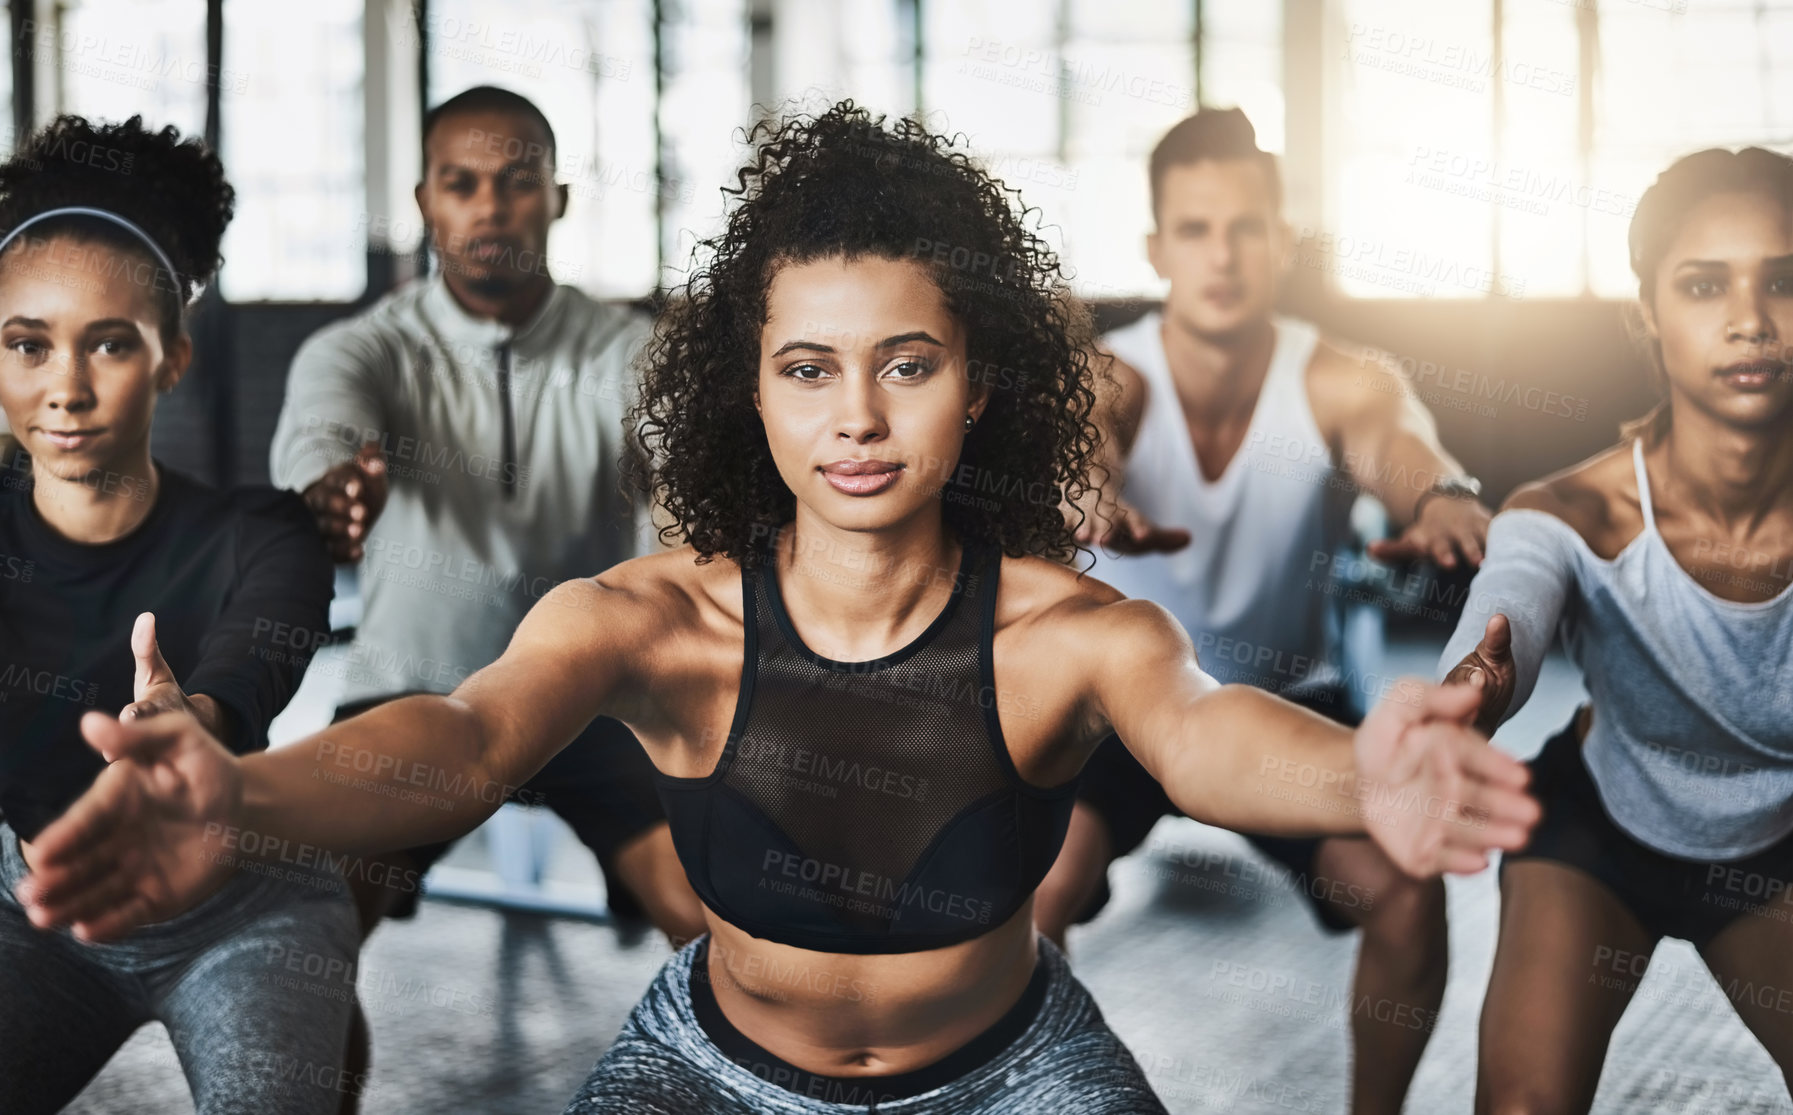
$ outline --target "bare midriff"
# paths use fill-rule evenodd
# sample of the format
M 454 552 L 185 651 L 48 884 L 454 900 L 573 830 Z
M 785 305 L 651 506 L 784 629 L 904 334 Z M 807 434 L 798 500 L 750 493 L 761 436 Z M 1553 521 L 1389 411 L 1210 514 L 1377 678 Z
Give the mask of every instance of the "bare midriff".
M 1037 956 L 1031 899 L 1004 924 L 970 941 L 924 952 L 872 955 L 825 953 L 787 946 L 751 936 L 706 908 L 710 929 L 709 970 L 716 1001 L 731 1025 L 773 1055 L 807 1072 L 840 1077 L 893 1075 L 925 1068 L 962 1047 L 1002 1018 L 1019 1000 L 1031 979 Z

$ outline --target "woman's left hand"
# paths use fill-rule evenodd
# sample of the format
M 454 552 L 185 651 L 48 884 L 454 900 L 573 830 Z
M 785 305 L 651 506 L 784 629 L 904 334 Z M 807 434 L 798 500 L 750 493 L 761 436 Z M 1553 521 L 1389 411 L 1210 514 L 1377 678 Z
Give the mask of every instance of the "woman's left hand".
M 1523 848 L 1542 811 L 1526 789 L 1530 773 L 1523 763 L 1492 747 L 1472 725 L 1480 704 L 1480 690 L 1468 685 L 1431 685 L 1418 678 L 1404 678 L 1364 721 L 1355 736 L 1356 765 L 1366 831 L 1404 873 L 1421 878 L 1446 873 L 1472 873 L 1487 867 L 1489 852 Z
M 118 719 L 124 722 L 139 720 L 165 712 L 185 712 L 191 714 L 211 733 L 222 738 L 222 725 L 219 706 L 211 698 L 202 694 L 189 695 L 185 693 L 159 650 L 154 613 L 144 612 L 137 617 L 130 639 L 135 666 L 133 689 L 133 702 L 120 711 Z

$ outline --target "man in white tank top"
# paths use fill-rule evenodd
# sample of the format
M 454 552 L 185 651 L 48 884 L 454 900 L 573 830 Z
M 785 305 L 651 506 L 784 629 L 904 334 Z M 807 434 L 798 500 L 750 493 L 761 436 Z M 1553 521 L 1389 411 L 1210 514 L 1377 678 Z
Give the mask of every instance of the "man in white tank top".
M 1157 230 L 1147 238 L 1151 262 L 1170 287 L 1163 309 L 1103 338 L 1120 391 L 1105 410 L 1107 483 L 1087 500 L 1081 539 L 1098 552 L 1092 575 L 1167 608 L 1190 633 L 1204 669 L 1220 680 L 1264 687 L 1334 719 L 1352 722 L 1381 694 L 1353 693 L 1342 683 L 1327 575 L 1331 556 L 1348 540 L 1350 504 L 1360 490 L 1378 498 L 1402 532 L 1369 548 L 1374 558 L 1479 564 L 1490 513 L 1475 497 L 1477 487 L 1438 443 L 1434 422 L 1397 373 L 1328 345 L 1313 326 L 1272 312 L 1290 243 L 1275 158 L 1257 148 L 1251 123 L 1236 109 L 1205 110 L 1173 127 L 1151 155 L 1151 182 Z M 1365 931 L 1349 1011 L 1354 1042 L 1352 1112 L 1398 1112 L 1444 993 L 1447 947 L 1443 885 L 1408 879 L 1367 840 L 1250 838 L 1257 848 L 1284 866 L 1327 929 Z M 1061 944 L 1068 925 L 1091 917 L 1106 898 L 1106 865 L 1135 847 L 1172 805 L 1118 741 L 1110 739 L 1090 762 L 1062 853 L 1036 897 L 1036 922 Z

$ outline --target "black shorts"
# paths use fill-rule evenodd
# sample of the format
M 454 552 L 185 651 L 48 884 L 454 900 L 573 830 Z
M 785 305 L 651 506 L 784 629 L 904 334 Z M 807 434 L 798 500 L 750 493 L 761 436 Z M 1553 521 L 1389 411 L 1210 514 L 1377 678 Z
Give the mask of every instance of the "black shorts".
M 1162 788 L 1114 734 L 1101 742 L 1083 770 L 1077 798 L 1101 814 L 1109 829 L 1114 860 L 1136 849 L 1162 816 L 1183 816 Z M 1287 869 L 1323 927 L 1333 932 L 1346 932 L 1356 927 L 1342 917 L 1308 885 L 1322 838 L 1270 836 L 1244 833 L 1245 838 L 1258 850 Z M 1346 726 L 1355 728 L 1362 718 L 1344 688 L 1329 688 L 1285 699 Z M 1110 896 L 1105 880 L 1094 897 L 1075 920 L 1078 924 L 1091 920 L 1106 904 Z
M 1565 864 L 1588 874 L 1608 888 L 1638 920 L 1653 943 L 1664 936 L 1681 938 L 1702 949 L 1735 918 L 1750 913 L 1793 922 L 1793 835 L 1745 859 L 1733 861 L 1693 861 L 1665 855 L 1635 840 L 1613 823 L 1602 802 L 1582 755 L 1582 744 L 1571 725 L 1550 739 L 1530 763 L 1533 791 L 1544 812 L 1526 848 L 1504 855 L 1500 870 L 1518 859 L 1537 858 Z
M 640 906 L 614 876 L 614 858 L 620 848 L 666 818 L 653 783 L 653 767 L 640 743 L 626 726 L 611 717 L 599 717 L 508 799 L 551 808 L 595 854 L 605 877 L 609 906 L 620 916 L 639 914 Z M 454 840 L 410 849 L 405 853 L 415 864 L 419 877 L 452 848 Z M 332 723 L 341 721 L 406 694 L 349 703 L 338 707 Z M 413 888 L 398 894 L 387 917 L 406 918 L 415 914 L 418 892 Z

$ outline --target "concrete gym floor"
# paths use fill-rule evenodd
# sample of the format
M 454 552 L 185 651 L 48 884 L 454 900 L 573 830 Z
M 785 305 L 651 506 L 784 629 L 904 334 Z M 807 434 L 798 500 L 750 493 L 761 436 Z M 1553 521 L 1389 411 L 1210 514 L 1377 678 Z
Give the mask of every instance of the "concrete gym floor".
M 1356 939 L 1325 935 L 1291 887 L 1263 880 L 1262 864 L 1242 838 L 1185 819 L 1163 820 L 1144 847 L 1112 870 L 1113 901 L 1095 922 L 1072 931 L 1073 965 L 1174 1113 L 1344 1112 L 1347 1068 L 1346 997 Z M 558 1115 L 670 952 L 657 933 L 626 939 L 609 926 L 425 901 L 415 921 L 388 923 L 375 934 L 363 956 L 360 988 L 374 1031 L 374 1068 L 363 1110 L 370 1115 L 433 1113 Z M 1594 1111 L 1601 1113 L 1793 1115 L 1793 1106 L 1771 1060 L 1744 1027 L 1689 945 L 1665 942 L 1613 1040 Z M 1477 1019 L 1493 955 L 1498 899 L 1493 871 L 1449 881 L 1452 957 L 1445 1003 L 1406 1107 L 1411 1113 L 1444 1115 L 1471 1111 Z M 193 1111 L 166 1032 L 154 1024 L 140 1031 L 70 1108 L 81 1115 Z M 1566 721 L 1581 692 L 1573 667 L 1554 659 L 1531 704 L 1497 737 L 1501 746 L 1524 757 Z M 596 865 L 566 832 L 550 869 L 556 879 L 597 881 Z M 325 721 L 330 707 L 308 680 L 287 721 L 288 737 Z M 1396 644 L 1390 647 L 1390 672 L 1430 673 L 1436 647 Z M 459 846 L 452 861 L 474 866 L 484 854 L 477 836 Z

